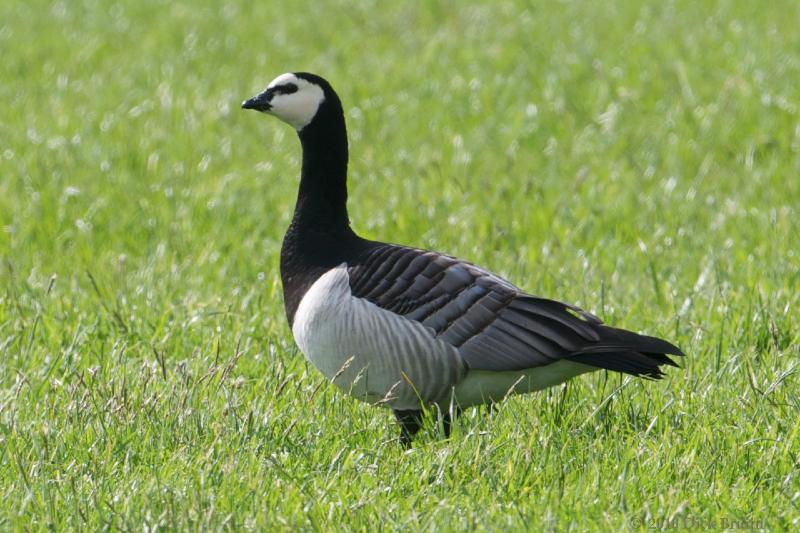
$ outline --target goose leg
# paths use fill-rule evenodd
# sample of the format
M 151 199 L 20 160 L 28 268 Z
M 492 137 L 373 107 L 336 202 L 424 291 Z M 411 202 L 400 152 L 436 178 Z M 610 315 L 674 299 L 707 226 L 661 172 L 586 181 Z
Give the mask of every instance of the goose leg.
M 394 410 L 394 413 L 397 420 L 401 427 L 400 438 L 400 442 L 404 447 L 409 448 L 413 438 L 419 431 L 422 425 L 422 410 Z
M 401 427 L 400 440 L 401 444 L 406 448 L 410 447 L 414 436 L 418 433 L 422 426 L 423 422 L 423 411 L 419 410 L 393 410 L 395 416 Z M 440 413 L 444 437 L 449 438 L 451 434 L 454 417 L 459 417 L 462 411 L 460 408 L 455 408 L 452 412 L 449 410 Z
M 451 410 L 446 411 L 442 413 L 443 430 L 445 438 L 449 438 L 451 434 L 452 426 L 455 418 L 458 418 L 462 414 L 462 410 L 460 407 L 456 407 Z

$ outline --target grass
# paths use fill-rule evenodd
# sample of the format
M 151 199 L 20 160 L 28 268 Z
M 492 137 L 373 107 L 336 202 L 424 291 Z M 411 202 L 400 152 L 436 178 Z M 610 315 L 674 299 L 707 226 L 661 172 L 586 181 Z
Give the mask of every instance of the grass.
M 313 4 L 187 1 L 49 2 L 0 3 L 0 421 L 0 529 L 252 529 L 457 530 L 464 529 L 633 530 L 677 527 L 790 529 L 800 526 L 798 345 L 800 341 L 800 127 L 798 2 L 638 2 L 509 2 L 468 7 L 453 1 L 389 4 L 327 0 Z M 414 450 L 402 451 L 390 413 L 347 399 L 304 362 L 285 322 L 277 269 L 280 240 L 293 206 L 300 152 L 289 127 L 237 108 L 239 102 L 288 70 L 310 70 L 331 79 L 346 105 L 351 144 L 351 219 L 362 235 L 446 251 L 489 267 L 534 293 L 580 304 L 614 324 L 675 340 L 689 355 L 664 381 L 647 382 L 599 372 L 543 393 L 513 398 L 495 409 L 467 411 L 448 442 L 428 426 Z

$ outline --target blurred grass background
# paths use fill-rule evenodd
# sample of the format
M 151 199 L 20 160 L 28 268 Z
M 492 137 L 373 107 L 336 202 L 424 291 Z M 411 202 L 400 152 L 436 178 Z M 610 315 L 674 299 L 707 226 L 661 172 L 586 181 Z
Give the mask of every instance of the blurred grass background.
M 240 2 L 11 0 L 0 7 L 0 529 L 78 528 L 327 529 L 640 529 L 664 520 L 694 520 L 719 527 L 726 518 L 784 530 L 800 524 L 798 399 L 800 143 L 800 4 L 790 1 L 442 2 Z M 282 71 L 314 71 L 330 80 L 344 101 L 351 143 L 350 212 L 355 229 L 367 237 L 442 250 L 488 267 L 534 293 L 576 303 L 618 325 L 673 339 L 689 354 L 682 369 L 655 384 L 599 373 L 573 380 L 568 387 L 513 399 L 491 412 L 470 410 L 446 442 L 431 427 L 413 451 L 399 449 L 391 415 L 338 395 L 298 353 L 284 318 L 277 268 L 280 242 L 294 206 L 300 147 L 289 127 L 238 108 Z

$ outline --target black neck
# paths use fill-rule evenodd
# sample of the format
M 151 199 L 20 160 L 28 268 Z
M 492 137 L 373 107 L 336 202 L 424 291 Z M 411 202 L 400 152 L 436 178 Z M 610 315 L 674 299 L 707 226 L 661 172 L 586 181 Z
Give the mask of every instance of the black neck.
M 298 133 L 302 145 L 303 157 L 300 184 L 292 225 L 300 229 L 305 229 L 327 233 L 345 232 L 349 231 L 349 222 L 346 205 L 347 199 L 347 184 L 348 146 L 345 122 L 340 104 L 334 101 L 324 103 L 314 120 Z
M 294 216 L 285 236 L 281 252 L 281 273 L 287 315 L 291 325 L 302 297 L 316 279 L 330 269 L 350 260 L 368 243 L 357 236 L 350 227 L 346 206 L 347 198 L 346 182 L 348 157 L 347 137 L 344 116 L 339 102 L 335 95 L 328 95 L 311 123 L 299 132 L 303 150 L 303 159 L 300 184 Z

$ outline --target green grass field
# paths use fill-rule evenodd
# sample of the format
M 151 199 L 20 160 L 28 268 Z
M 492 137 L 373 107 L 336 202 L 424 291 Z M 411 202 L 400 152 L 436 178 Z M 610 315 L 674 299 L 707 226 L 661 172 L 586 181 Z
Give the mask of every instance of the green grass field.
M 791 529 L 800 526 L 800 387 L 798 362 L 800 335 L 800 5 L 796 1 L 508 2 L 469 7 L 460 2 L 389 3 L 118 0 L 0 2 L 0 529 L 203 529 L 506 530 L 634 530 L 678 527 Z M 492 410 L 468 410 L 447 442 L 428 426 L 412 451 L 400 449 L 392 413 L 345 398 L 304 361 L 285 322 L 278 271 L 279 245 L 294 206 L 300 147 L 290 127 L 238 107 L 274 77 L 290 70 L 309 70 L 330 79 L 345 103 L 351 144 L 350 215 L 356 230 L 368 237 L 445 251 L 488 267 L 533 293 L 577 303 L 610 323 L 674 340 L 689 356 L 661 382 L 647 382 L 601 371 L 539 394 L 513 398 Z

